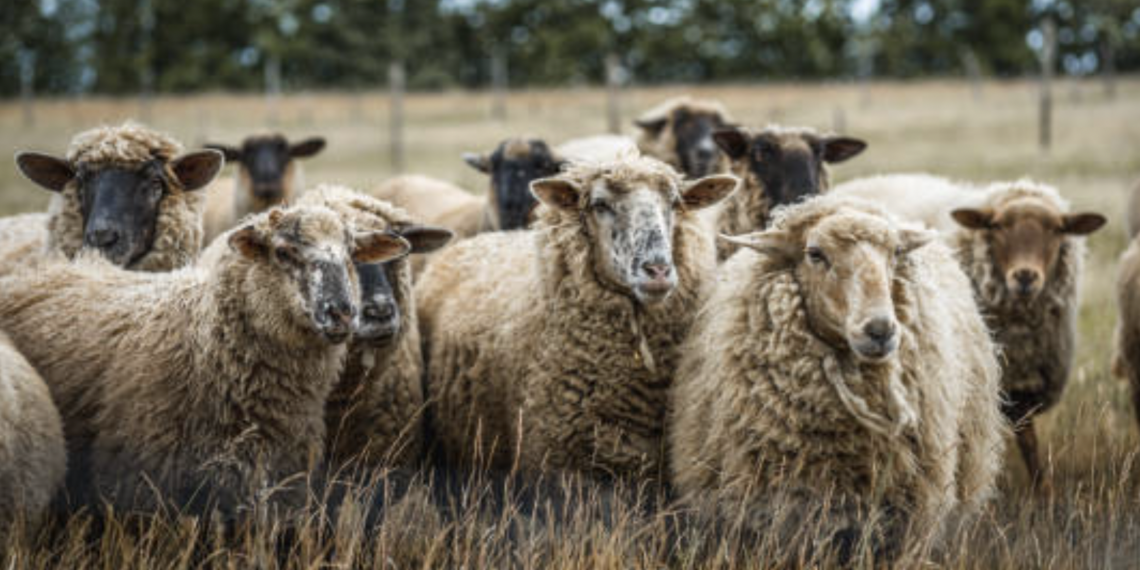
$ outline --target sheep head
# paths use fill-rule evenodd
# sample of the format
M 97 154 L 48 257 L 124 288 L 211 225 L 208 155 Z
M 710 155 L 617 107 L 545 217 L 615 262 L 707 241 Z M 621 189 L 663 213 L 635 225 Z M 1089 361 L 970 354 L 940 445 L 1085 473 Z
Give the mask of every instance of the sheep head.
M 1023 301 L 1031 301 L 1042 291 L 1057 264 L 1063 240 L 1068 236 L 1081 236 L 1093 233 L 1106 223 L 1106 217 L 1096 213 L 1065 213 L 1054 203 L 1039 196 L 1023 195 L 987 208 L 965 208 L 954 210 L 951 215 L 959 225 L 967 229 L 985 233 L 996 269 L 1000 272 L 1007 290 Z
M 239 176 L 243 182 L 242 187 L 247 189 L 256 200 L 264 204 L 275 205 L 287 200 L 292 194 L 296 173 L 294 160 L 314 156 L 323 150 L 326 145 L 325 139 L 321 137 L 311 137 L 298 142 L 290 142 L 282 134 L 249 136 L 245 139 L 240 147 L 212 143 L 204 146 L 224 153 L 227 161 L 240 165 Z
M 274 209 L 257 217 L 228 235 L 229 246 L 252 263 L 256 290 L 248 294 L 262 296 L 262 310 L 255 310 L 252 319 L 272 321 L 261 326 L 272 326 L 283 306 L 292 315 L 288 320 L 334 344 L 345 341 L 356 327 L 358 311 L 358 285 L 353 263 L 383 263 L 407 254 L 412 249 L 405 239 L 388 231 L 356 232 L 329 208 L 315 206 L 300 206 L 287 209 Z
M 488 154 L 464 153 L 463 158 L 470 166 L 490 176 L 491 182 L 491 203 L 497 229 L 508 230 L 524 228 L 528 225 L 533 209 L 537 204 L 528 187 L 533 180 L 558 174 L 566 161 L 555 155 L 543 140 L 531 138 L 510 138 L 500 143 L 494 151 Z
M 743 176 L 750 176 L 756 180 L 754 191 L 764 192 L 771 208 L 795 203 L 828 189 L 829 182 L 825 164 L 843 162 L 861 153 L 868 146 L 864 141 L 848 137 L 818 134 L 809 129 L 793 129 L 770 127 L 758 131 L 746 128 L 733 127 L 716 131 L 713 138 L 734 164 L 734 171 Z
M 728 126 L 728 114 L 718 103 L 680 99 L 662 108 L 653 110 L 633 122 L 649 138 L 655 140 L 671 140 L 671 148 L 678 160 L 678 166 L 688 178 L 699 178 L 718 171 L 721 155 L 713 136 L 715 132 Z
M 536 180 L 531 185 L 532 192 L 544 205 L 559 214 L 554 223 L 579 224 L 589 242 L 589 255 L 598 279 L 604 285 L 631 296 L 644 305 L 659 302 L 668 297 L 678 283 L 673 253 L 673 243 L 678 213 L 708 207 L 725 198 L 736 189 L 739 179 L 728 175 L 716 175 L 689 182 L 682 181 L 678 173 L 660 161 L 643 157 L 630 157 L 609 164 L 575 165 L 563 176 Z
M 732 238 L 722 238 L 765 254 L 780 268 L 792 271 L 801 287 L 808 319 L 814 332 L 822 339 L 838 349 L 848 348 L 860 361 L 879 362 L 889 359 L 898 347 L 901 333 L 895 298 L 896 277 L 908 254 L 932 240 L 933 235 L 925 230 L 902 228 L 871 207 L 844 206 L 800 218 L 794 211 L 784 218 L 780 226 L 763 232 Z

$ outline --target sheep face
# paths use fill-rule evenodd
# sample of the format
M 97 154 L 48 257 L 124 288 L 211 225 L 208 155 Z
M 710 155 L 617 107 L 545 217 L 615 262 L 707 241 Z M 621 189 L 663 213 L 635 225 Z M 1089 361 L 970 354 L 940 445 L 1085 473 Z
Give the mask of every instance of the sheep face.
M 239 175 L 243 180 L 243 186 L 249 189 L 255 199 L 273 204 L 280 203 L 290 195 L 290 186 L 294 173 L 294 159 L 312 157 L 322 151 L 326 144 L 325 139 L 318 137 L 312 137 L 292 144 L 283 136 L 277 135 L 247 137 L 240 148 L 221 144 L 207 144 L 206 147 L 218 150 L 224 153 L 227 161 L 241 165 Z
M 515 138 L 505 140 L 489 156 L 465 152 L 464 159 L 470 166 L 491 177 L 491 200 L 498 230 L 511 230 L 525 228 L 537 203 L 528 188 L 533 180 L 557 174 L 566 162 L 555 155 L 543 140 Z
M 167 163 L 158 158 L 139 163 L 102 164 L 81 162 L 73 164 L 63 159 L 43 154 L 27 152 L 18 154 L 16 160 L 21 171 L 28 179 L 49 190 L 56 192 L 74 191 L 83 223 L 83 246 L 98 251 L 117 266 L 128 266 L 151 250 L 162 201 L 173 191 L 194 191 L 206 186 L 217 174 L 224 162 L 221 153 L 211 150 L 188 153 Z
M 738 171 L 745 171 L 756 180 L 756 190 L 765 194 L 772 208 L 795 203 L 826 190 L 828 183 L 824 163 L 838 163 L 856 156 L 867 147 L 864 141 L 848 137 L 819 135 L 805 130 L 766 129 L 758 132 L 736 128 L 718 130 L 713 135 L 716 142 L 736 165 Z
M 639 120 L 634 123 L 654 138 L 661 138 L 667 130 L 671 130 L 674 143 L 674 150 L 683 172 L 688 178 L 698 178 L 711 174 L 717 170 L 720 157 L 720 151 L 713 137 L 714 132 L 722 129 L 728 125 L 721 113 L 710 109 L 698 109 L 680 105 L 667 117 Z
M 287 308 L 293 322 L 334 344 L 345 341 L 357 326 L 357 278 L 352 264 L 380 264 L 407 254 L 411 247 L 403 238 L 388 232 L 372 232 L 353 234 L 332 211 L 322 208 L 296 208 L 288 210 L 272 210 L 265 216 L 231 233 L 229 239 L 230 247 L 255 263 L 259 294 L 277 296 L 265 301 L 267 305 Z M 264 314 L 254 318 L 273 320 L 274 315 Z
M 355 266 L 361 288 L 361 316 L 357 327 L 353 334 L 354 341 L 359 341 L 375 346 L 388 344 L 400 334 L 401 318 L 401 308 L 393 284 L 400 282 L 402 267 L 398 260 L 379 263 L 356 262 Z M 429 253 L 445 245 L 453 235 L 448 229 L 425 226 L 414 226 L 396 230 L 395 233 L 408 242 L 412 254 Z
M 1064 237 L 1072 235 L 1088 235 L 1106 224 L 1106 217 L 1095 213 L 1066 214 L 1050 203 L 1028 195 L 989 209 L 959 209 L 952 212 L 952 216 L 958 224 L 968 229 L 986 232 L 994 264 L 1002 276 L 1006 289 L 1024 301 L 1032 301 L 1045 286 L 1056 265 Z
M 568 178 L 539 179 L 532 184 L 532 192 L 546 205 L 576 214 L 590 242 L 590 255 L 597 277 L 604 285 L 633 296 L 641 304 L 651 304 L 666 299 L 678 284 L 673 255 L 673 240 L 678 211 L 699 209 L 718 202 L 735 190 L 739 179 L 727 175 L 707 177 L 687 184 L 679 192 L 679 180 L 668 177 L 647 177 L 627 179 L 600 177 L 583 186 Z

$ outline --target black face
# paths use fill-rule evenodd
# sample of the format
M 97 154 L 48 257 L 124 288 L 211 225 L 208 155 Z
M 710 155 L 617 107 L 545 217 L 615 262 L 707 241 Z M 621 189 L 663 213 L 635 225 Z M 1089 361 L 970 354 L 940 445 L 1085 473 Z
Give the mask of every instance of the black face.
M 467 162 L 490 176 L 500 231 L 526 228 L 530 215 L 538 203 L 530 191 L 530 182 L 557 174 L 564 163 L 555 157 L 546 143 L 540 140 L 510 140 L 502 142 L 489 157 L 468 155 Z
M 91 172 L 78 168 L 79 194 L 84 225 L 84 246 L 96 249 L 116 265 L 127 266 L 149 251 L 154 236 L 159 206 L 169 184 L 160 161 L 151 161 L 138 169 L 106 168 Z
M 255 196 L 262 199 L 271 200 L 283 198 L 284 192 L 284 175 L 291 159 L 288 142 L 282 137 L 266 137 L 268 138 L 247 139 L 243 145 L 240 159 L 251 179 L 251 187 Z
M 354 339 L 373 345 L 383 344 L 391 340 L 399 333 L 401 315 L 392 284 L 395 281 L 389 273 L 395 269 L 392 261 L 385 263 L 356 263 L 355 267 L 359 278 L 362 295 L 362 313 L 360 322 L 354 334 Z
M 721 152 L 713 138 L 713 133 L 726 125 L 718 113 L 695 113 L 685 108 L 679 108 L 674 112 L 672 125 L 676 142 L 676 151 L 685 175 L 689 178 L 699 178 L 715 173 Z

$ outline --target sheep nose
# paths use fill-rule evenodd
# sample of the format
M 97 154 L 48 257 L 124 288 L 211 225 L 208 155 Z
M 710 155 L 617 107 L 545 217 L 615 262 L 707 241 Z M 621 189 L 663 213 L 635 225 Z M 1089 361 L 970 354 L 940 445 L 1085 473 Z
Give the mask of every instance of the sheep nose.
M 363 316 L 368 319 L 373 320 L 385 320 L 391 318 L 395 312 L 395 308 L 393 304 L 388 302 L 370 302 L 363 308 Z
M 102 248 L 110 247 L 118 241 L 119 237 L 118 232 L 110 228 L 96 228 L 91 233 L 91 244 L 97 247 Z
M 1035 284 L 1038 279 L 1038 275 L 1037 272 L 1030 269 L 1019 269 L 1014 272 L 1014 277 L 1021 290 L 1026 291 Z
M 350 326 L 355 316 L 355 310 L 351 303 L 344 301 L 326 301 L 321 308 L 322 315 L 330 322 Z
M 896 326 L 893 320 L 881 317 L 872 319 L 863 326 L 863 331 L 866 336 L 873 341 L 880 344 L 886 344 L 892 339 L 896 331 Z
M 641 267 L 644 272 L 653 280 L 662 280 L 668 278 L 672 268 L 667 264 L 663 263 L 644 262 Z

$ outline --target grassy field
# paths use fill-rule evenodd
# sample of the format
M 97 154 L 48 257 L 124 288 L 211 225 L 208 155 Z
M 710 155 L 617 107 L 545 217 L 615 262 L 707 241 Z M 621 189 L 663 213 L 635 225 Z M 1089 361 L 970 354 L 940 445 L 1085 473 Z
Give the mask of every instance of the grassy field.
M 870 141 L 867 153 L 833 171 L 835 181 L 878 172 L 924 171 L 975 181 L 1031 176 L 1055 184 L 1077 207 L 1107 213 L 1111 225 L 1092 237 L 1084 282 L 1077 361 L 1063 401 L 1037 421 L 1044 451 L 1055 478 L 1050 495 L 1029 492 L 1019 458 L 1010 453 L 1001 496 L 985 518 L 959 531 L 947 545 L 915 564 L 967 567 L 1140 568 L 1140 478 L 1135 469 L 1140 443 L 1126 385 L 1108 374 L 1116 310 L 1113 292 L 1116 258 L 1126 245 L 1122 214 L 1129 190 L 1140 177 L 1140 79 L 1121 80 L 1116 98 L 1108 100 L 1097 83 L 1059 83 L 1056 90 L 1055 140 L 1050 152 L 1038 150 L 1036 125 L 1036 85 L 1027 82 L 989 83 L 977 97 L 966 84 L 953 82 L 739 86 L 628 90 L 623 96 L 624 121 L 668 96 L 683 94 L 721 99 L 743 124 L 776 122 L 839 129 Z M 676 531 L 668 513 L 642 513 L 632 509 L 600 514 L 584 507 L 553 522 L 524 518 L 510 502 L 489 512 L 469 504 L 456 505 L 445 515 L 412 499 L 387 512 L 375 535 L 347 522 L 329 535 L 312 521 L 298 532 L 305 539 L 268 559 L 281 529 L 254 529 L 237 542 L 189 540 L 202 532 L 200 521 L 163 522 L 134 533 L 113 525 L 94 539 L 78 518 L 35 537 L 12 537 L 0 551 L 2 566 L 183 567 L 206 561 L 219 567 L 261 566 L 269 560 L 298 568 L 363 565 L 374 567 L 727 567 L 797 561 L 769 541 L 738 551 L 739 541 L 704 530 Z M 245 133 L 273 128 L 294 136 L 322 134 L 330 141 L 326 152 L 306 164 L 307 183 L 331 181 L 367 188 L 390 176 L 387 101 L 382 93 L 291 95 L 271 106 L 260 96 L 207 95 L 155 100 L 148 122 L 195 146 L 208 141 L 237 142 Z M 605 93 L 594 89 L 513 92 L 505 121 L 492 121 L 487 94 L 460 92 L 409 96 L 406 100 L 407 171 L 425 173 L 483 192 L 488 181 L 461 161 L 460 152 L 489 150 L 505 136 L 527 133 L 555 142 L 604 130 Z M 72 133 L 91 126 L 141 116 L 138 100 L 91 99 L 42 101 L 36 104 L 34 124 L 26 125 L 20 105 L 0 102 L 0 155 L 24 149 L 62 153 Z M 42 209 L 48 195 L 22 180 L 10 161 L 0 165 L 0 215 Z M 603 502 L 586 489 L 584 503 Z

